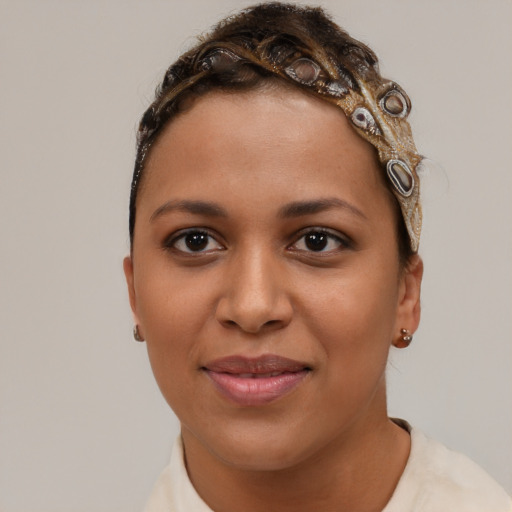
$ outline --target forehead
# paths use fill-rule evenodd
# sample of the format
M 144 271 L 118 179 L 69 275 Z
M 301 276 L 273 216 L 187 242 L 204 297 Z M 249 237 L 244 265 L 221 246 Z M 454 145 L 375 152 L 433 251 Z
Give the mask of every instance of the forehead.
M 339 181 L 345 179 L 361 181 L 371 188 L 381 184 L 383 175 L 374 148 L 354 131 L 341 109 L 299 90 L 279 87 L 268 90 L 260 90 L 239 93 L 213 92 L 199 98 L 184 112 L 175 117 L 165 128 L 151 150 L 145 169 L 145 189 L 161 188 L 167 181 L 179 182 L 181 175 L 186 174 L 187 178 L 201 180 L 213 172 L 224 174 L 229 170 L 248 181 L 269 173 L 275 181 L 286 170 L 303 184 L 320 181 L 324 178 Z M 349 169 L 352 173 L 337 172 Z

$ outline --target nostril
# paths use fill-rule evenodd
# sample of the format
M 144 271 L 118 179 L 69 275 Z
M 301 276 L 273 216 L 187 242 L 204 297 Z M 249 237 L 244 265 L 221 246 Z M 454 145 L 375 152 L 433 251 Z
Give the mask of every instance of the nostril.
M 277 292 L 276 287 L 270 287 L 265 292 L 255 293 L 258 289 L 254 286 L 242 288 L 238 286 L 235 291 L 238 293 L 227 294 L 219 300 L 215 313 L 216 319 L 226 328 L 232 329 L 236 328 L 248 333 L 256 333 L 285 327 L 291 319 L 293 309 L 287 297 L 281 291 Z
M 240 323 L 235 320 L 227 319 L 221 322 L 225 327 L 230 329 L 234 328 L 241 329 L 245 332 L 254 334 L 266 332 L 270 330 L 277 329 L 284 327 L 285 323 L 281 320 L 277 319 L 273 319 L 262 323 L 257 323 L 251 324 L 247 322 L 240 322 Z

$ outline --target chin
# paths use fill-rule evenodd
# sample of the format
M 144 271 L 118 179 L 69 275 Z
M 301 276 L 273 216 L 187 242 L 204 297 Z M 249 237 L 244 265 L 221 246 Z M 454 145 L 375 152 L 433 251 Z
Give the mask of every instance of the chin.
M 304 435 L 294 436 L 289 427 L 277 430 L 275 424 L 264 428 L 253 428 L 248 431 L 237 430 L 229 433 L 225 432 L 210 433 L 209 439 L 199 439 L 204 448 L 215 458 L 227 466 L 243 470 L 268 472 L 285 470 L 296 466 L 311 456 L 315 451 L 315 443 L 311 440 L 304 439 Z
M 306 458 L 303 454 L 297 452 L 297 446 L 291 450 L 283 449 L 283 447 L 269 446 L 266 442 L 264 449 L 255 449 L 251 447 L 241 446 L 235 446 L 228 450 L 213 454 L 228 466 L 242 470 L 260 472 L 272 472 L 286 470 L 297 465 Z

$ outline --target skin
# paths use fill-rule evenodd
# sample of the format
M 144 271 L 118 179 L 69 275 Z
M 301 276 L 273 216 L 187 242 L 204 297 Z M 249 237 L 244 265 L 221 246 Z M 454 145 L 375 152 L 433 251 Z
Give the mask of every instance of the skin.
M 342 111 L 329 104 L 296 90 L 278 89 L 231 94 L 216 92 L 204 96 L 167 126 L 151 152 L 138 202 L 132 253 L 124 262 L 132 311 L 147 346 L 153 372 L 164 396 L 180 420 L 189 476 L 200 496 L 214 511 L 313 510 L 378 511 L 386 505 L 406 464 L 410 446 L 409 435 L 389 420 L 386 411 L 385 370 L 390 345 L 399 339 L 401 327 L 416 331 L 420 315 L 421 258 L 414 255 L 406 269 L 400 267 L 396 239 L 396 211 L 372 147 L 355 133 Z M 222 396 L 202 369 L 210 361 L 235 354 L 250 357 L 274 354 L 307 363 L 311 370 L 297 387 L 278 399 L 261 406 L 241 406 Z M 318 211 L 283 217 L 282 209 L 291 203 L 335 199 L 339 204 Z M 163 207 L 178 201 L 208 201 L 224 211 L 224 216 Z M 188 228 L 206 230 L 211 236 L 205 249 L 191 254 L 181 234 Z M 321 228 L 329 231 L 328 242 L 323 251 L 311 251 L 304 234 Z

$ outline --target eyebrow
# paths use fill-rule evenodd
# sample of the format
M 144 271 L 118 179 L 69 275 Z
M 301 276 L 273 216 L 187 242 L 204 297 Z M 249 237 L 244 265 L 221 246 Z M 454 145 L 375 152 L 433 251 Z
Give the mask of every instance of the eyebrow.
M 283 206 L 279 211 L 279 216 L 283 218 L 297 217 L 314 214 L 335 208 L 345 209 L 362 218 L 367 219 L 363 212 L 349 202 L 336 198 L 322 198 L 317 200 L 305 201 L 301 201 L 293 202 Z
M 150 217 L 150 223 L 164 214 L 174 211 L 179 211 L 199 215 L 214 217 L 227 217 L 227 212 L 221 207 L 215 203 L 203 201 L 198 201 L 183 200 L 179 201 L 168 201 L 156 209 Z
M 306 201 L 298 201 L 287 204 L 279 209 L 278 216 L 282 218 L 286 218 L 297 217 L 314 214 L 335 208 L 345 209 L 356 215 L 366 219 L 366 217 L 361 210 L 348 202 L 337 198 L 323 198 L 319 199 Z M 174 201 L 171 200 L 166 202 L 155 210 L 150 218 L 150 222 L 167 213 L 174 211 L 179 211 L 199 215 L 214 217 L 228 217 L 227 211 L 217 204 L 212 202 L 202 201 L 192 201 L 188 200 Z

